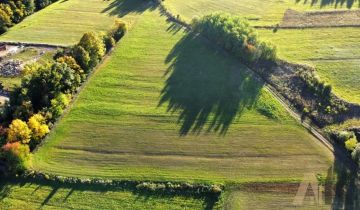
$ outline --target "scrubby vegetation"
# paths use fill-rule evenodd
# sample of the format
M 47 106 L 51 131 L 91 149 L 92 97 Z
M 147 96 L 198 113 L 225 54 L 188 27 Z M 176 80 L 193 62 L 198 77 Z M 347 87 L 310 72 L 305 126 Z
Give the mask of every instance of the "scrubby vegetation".
M 2 148 L 3 158 L 7 163 L 10 172 L 19 172 L 24 169 L 26 164 L 22 164 L 28 161 L 29 151 L 34 149 L 48 133 L 53 124 L 62 114 L 72 97 L 85 79 L 102 59 L 106 52 L 110 51 L 111 47 L 106 49 L 106 43 L 109 38 L 119 41 L 126 31 L 125 23 L 117 23 L 116 28 L 105 35 L 93 32 L 85 33 L 79 43 L 70 49 L 66 49 L 57 53 L 54 58 L 53 62 L 42 65 L 38 64 L 32 64 L 28 69 L 20 87 L 16 87 L 10 96 L 10 102 L 5 107 L 1 116 L 1 121 L 3 126 L 2 138 L 7 139 L 2 143 L 8 143 Z

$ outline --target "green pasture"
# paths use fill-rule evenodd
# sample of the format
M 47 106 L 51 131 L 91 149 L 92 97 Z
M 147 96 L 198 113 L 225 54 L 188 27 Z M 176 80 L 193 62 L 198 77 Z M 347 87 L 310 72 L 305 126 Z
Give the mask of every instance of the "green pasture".
M 318 1 L 296 0 L 269 0 L 265 1 L 261 0 L 198 0 L 184 0 L 180 1 L 176 0 L 166 0 L 162 2 L 171 12 L 182 17 L 185 21 L 190 22 L 194 17 L 198 17 L 216 12 L 227 12 L 236 15 L 245 17 L 250 19 L 252 24 L 257 26 L 270 25 L 274 25 L 280 23 L 286 10 L 291 9 L 298 11 L 311 11 L 321 9 L 338 9 L 357 8 L 359 7 L 358 2 L 354 2 L 353 0 L 336 1 L 326 0 Z
M 26 18 L 25 20 L 11 28 L 8 32 L 0 36 L 0 41 L 22 42 L 29 43 L 41 43 L 59 45 L 72 45 L 78 42 L 81 37 L 85 32 L 92 31 L 106 31 L 113 27 L 115 19 L 118 18 L 118 10 L 126 8 L 129 1 L 103 0 L 60 0 L 55 3 L 40 11 Z
M 176 25 L 166 22 L 164 17 L 150 8 L 142 13 L 128 33 L 111 54 L 91 77 L 65 117 L 61 120 L 45 143 L 35 154 L 33 160 L 33 169 L 66 176 L 89 177 L 100 177 L 112 179 L 195 181 L 208 182 L 299 181 L 305 172 L 318 173 L 326 173 L 332 162 L 332 154 L 287 114 L 280 104 L 264 89 L 262 84 L 246 73 L 247 69 L 202 38 L 188 33 Z
M 348 101 L 356 103 L 360 103 L 360 72 L 358 69 L 360 62 L 358 42 L 360 29 L 356 28 L 317 28 L 319 29 L 287 30 L 280 29 L 276 34 L 271 30 L 259 30 L 259 34 L 265 39 L 267 39 L 274 43 L 279 49 L 279 54 L 282 59 L 311 65 L 315 67 L 318 71 L 319 76 L 325 81 L 333 85 L 334 92 L 342 98 Z M 312 1 L 290 0 L 281 1 L 273 0 L 268 1 L 254 0 L 237 1 L 229 0 L 216 1 L 216 0 L 181 1 L 173 0 L 167 0 L 163 2 L 167 8 L 175 14 L 179 14 L 185 21 L 190 22 L 192 18 L 215 12 L 228 12 L 232 14 L 249 18 L 252 25 L 260 26 L 269 25 L 275 25 L 281 22 L 286 10 L 291 9 L 298 11 L 314 11 L 340 9 L 358 9 L 360 2 L 351 0 L 337 1 L 323 0 L 325 1 Z
M 290 30 L 280 29 L 275 33 L 270 30 L 258 30 L 261 38 L 269 40 L 277 46 L 280 58 L 290 61 L 309 65 L 315 67 L 320 78 L 326 82 L 332 85 L 335 93 L 342 98 L 351 102 L 360 103 L 360 45 L 358 41 L 360 38 L 360 28 L 321 28 L 317 29 L 312 29 Z
M 52 185 L 33 183 L 14 183 L 1 181 L 0 186 L 0 206 L 2 210 L 9 210 L 14 209 L 18 210 L 47 209 L 139 209 L 165 209 L 205 209 L 206 203 L 203 199 L 197 199 L 189 197 L 173 196 L 163 196 L 159 195 L 153 196 L 150 194 L 141 194 L 130 191 L 93 186 L 63 185 Z

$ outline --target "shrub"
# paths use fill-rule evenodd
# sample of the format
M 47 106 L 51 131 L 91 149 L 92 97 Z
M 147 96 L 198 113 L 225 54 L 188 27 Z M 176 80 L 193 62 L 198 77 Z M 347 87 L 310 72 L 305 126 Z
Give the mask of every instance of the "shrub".
M 117 43 L 123 36 L 124 36 L 127 30 L 126 24 L 124 22 L 120 21 L 116 21 L 115 23 L 115 27 L 110 31 L 109 35 L 113 37 Z
M 49 132 L 50 131 L 45 119 L 41 114 L 34 114 L 29 120 L 27 124 L 28 124 L 28 126 L 32 132 L 32 139 L 33 139 L 38 142 L 44 138 Z
M 67 64 L 67 66 L 74 70 L 76 76 L 78 76 L 82 79 L 80 80 L 83 81 L 85 80 L 84 70 L 81 67 L 72 56 L 65 55 L 65 56 L 60 57 L 55 60 L 59 63 L 63 63 Z
M 345 142 L 345 148 L 350 151 L 353 151 L 355 148 L 358 142 L 357 141 L 355 137 L 353 137 L 351 138 Z
M 90 69 L 90 55 L 88 51 L 87 51 L 81 46 L 76 45 L 73 49 L 72 52 L 73 55 L 76 61 L 81 67 L 85 72 L 86 73 L 88 73 Z
M 338 137 L 336 137 L 339 142 L 343 142 L 343 143 L 350 139 L 350 138 L 354 137 L 354 136 L 353 132 L 346 131 L 343 131 L 339 132 L 335 135 Z
M 40 64 L 36 62 L 34 63 L 28 64 L 27 63 L 24 67 L 22 71 L 22 75 L 24 76 L 33 74 L 41 68 L 41 64 Z
M 8 170 L 13 173 L 16 173 L 24 171 L 25 169 L 29 167 L 30 163 L 30 150 L 28 146 L 20 143 L 18 142 L 14 142 L 16 143 L 8 143 L 2 147 L 3 157 L 6 161 L 7 162 Z
M 107 35 L 105 36 L 104 37 L 104 41 L 106 49 L 106 52 L 109 52 L 116 44 L 116 42 L 112 36 Z
M 31 139 L 31 131 L 28 127 L 28 125 L 23 121 L 18 119 L 14 119 L 16 120 L 13 120 L 9 127 L 7 138 L 7 140 L 9 143 L 18 142 L 25 144 L 29 143 Z
M 90 69 L 94 68 L 102 58 L 105 54 L 105 45 L 99 34 L 97 34 L 94 32 L 89 32 L 85 33 L 78 44 L 78 46 L 80 46 L 88 52 L 90 57 L 89 68 Z
M 68 105 L 70 102 L 70 100 L 71 96 L 62 93 L 57 96 L 57 97 L 52 100 L 51 101 L 51 106 L 49 110 L 51 114 L 53 120 L 54 120 L 60 117 L 65 109 Z

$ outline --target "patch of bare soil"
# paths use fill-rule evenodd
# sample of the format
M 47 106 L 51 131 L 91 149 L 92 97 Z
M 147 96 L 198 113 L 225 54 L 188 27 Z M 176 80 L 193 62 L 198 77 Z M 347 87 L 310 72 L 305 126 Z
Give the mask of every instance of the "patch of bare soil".
M 284 28 L 305 28 L 328 27 L 360 27 L 360 10 L 346 10 L 326 11 L 306 12 L 304 13 L 298 12 L 294 10 L 288 9 L 285 13 L 282 21 L 279 27 Z

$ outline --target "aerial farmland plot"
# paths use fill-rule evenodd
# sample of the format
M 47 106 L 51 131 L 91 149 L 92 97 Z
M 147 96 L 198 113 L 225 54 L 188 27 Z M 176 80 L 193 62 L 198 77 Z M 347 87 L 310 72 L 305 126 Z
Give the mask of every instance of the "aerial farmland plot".
M 104 1 L 90 0 L 85 2 L 80 0 L 72 0 L 68 1 L 59 1 L 31 16 L 27 18 L 19 24 L 11 28 L 8 32 L 1 36 L 0 40 L 14 42 L 37 43 L 60 45 L 71 45 L 77 43 L 78 41 L 85 32 L 94 30 L 99 31 L 105 31 L 113 26 L 116 16 L 117 15 L 111 15 L 112 6 L 111 5 L 112 1 Z
M 28 59 L 38 55 L 38 43 L 54 48 L 48 52 L 41 51 L 42 57 L 36 61 L 42 68 L 34 68 L 31 73 L 14 78 L 0 77 L 0 82 L 11 88 L 2 96 L 11 102 L 1 109 L 0 149 L 0 209 L 310 209 L 356 209 L 360 208 L 357 158 L 360 153 L 357 107 L 360 102 L 357 14 L 358 2 L 313 1 L 309 2 L 287 0 L 281 1 L 200 0 L 196 1 L 90 0 L 59 0 L 29 16 L 0 36 L 0 42 L 32 44 L 36 46 L 11 56 L 12 59 Z M 277 60 L 314 67 L 317 78 L 332 87 L 332 94 L 350 104 L 351 115 L 331 113 L 332 103 L 327 114 L 336 114 L 340 120 L 319 127 L 313 117 L 319 111 L 307 110 L 311 106 L 299 108 L 256 70 L 258 66 L 237 57 L 207 36 L 193 28 L 203 16 L 221 12 L 247 19 L 249 30 L 254 30 L 260 40 L 269 41 L 277 48 Z M 110 41 L 106 36 L 115 37 L 113 30 L 119 22 L 126 24 L 126 33 L 118 40 Z M 8 155 L 12 153 L 21 160 L 25 145 L 28 149 L 25 168 L 18 167 Z M 60 78 L 55 85 L 67 84 L 57 89 L 49 85 L 35 91 L 36 85 L 52 84 L 52 78 Z M 92 68 L 85 68 L 94 60 L 93 52 L 101 57 Z M 80 83 L 75 82 L 75 71 L 85 75 Z M 42 126 L 34 130 L 34 119 Z M 46 98 L 37 96 L 46 90 Z M 52 74 L 48 78 L 46 72 L 58 71 Z M 78 85 L 73 89 L 65 89 L 72 85 Z M 315 97 L 326 97 L 316 92 Z M 328 26 L 325 20 L 334 20 Z M 304 92 L 314 90 L 303 87 Z M 278 65 L 268 61 L 269 66 Z M 36 77 L 46 77 L 42 81 Z

